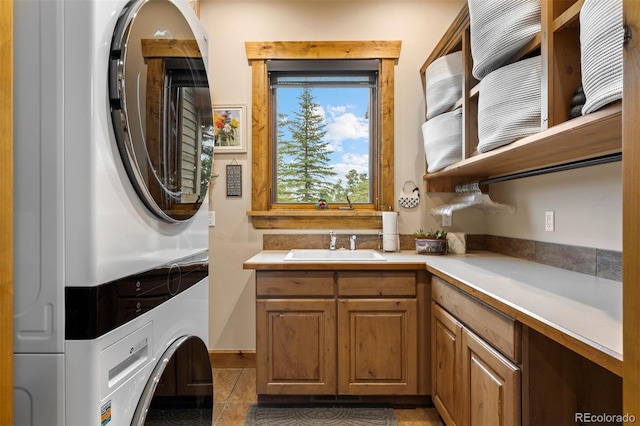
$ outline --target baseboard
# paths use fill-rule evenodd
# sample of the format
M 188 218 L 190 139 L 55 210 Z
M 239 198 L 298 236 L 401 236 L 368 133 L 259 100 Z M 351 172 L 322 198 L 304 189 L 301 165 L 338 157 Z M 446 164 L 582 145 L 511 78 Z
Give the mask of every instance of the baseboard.
M 251 351 L 223 350 L 210 350 L 209 355 L 212 367 L 215 368 L 255 368 L 256 364 L 256 355 L 255 350 Z

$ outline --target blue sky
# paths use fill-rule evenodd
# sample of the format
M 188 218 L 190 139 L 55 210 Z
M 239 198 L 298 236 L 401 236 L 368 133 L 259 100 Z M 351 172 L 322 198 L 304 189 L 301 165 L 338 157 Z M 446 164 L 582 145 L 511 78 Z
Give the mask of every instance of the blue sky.
M 312 93 L 315 103 L 319 104 L 318 113 L 323 116 L 326 124 L 326 129 L 325 141 L 329 143 L 331 164 L 338 175 L 334 179 L 340 178 L 344 182 L 346 173 L 352 169 L 356 169 L 359 173 L 368 172 L 369 163 L 369 121 L 365 117 L 369 101 L 369 88 L 313 88 Z M 278 112 L 293 116 L 293 111 L 299 108 L 299 97 L 303 89 L 294 88 L 280 89 L 278 91 Z M 285 137 L 289 137 L 288 130 L 285 130 Z

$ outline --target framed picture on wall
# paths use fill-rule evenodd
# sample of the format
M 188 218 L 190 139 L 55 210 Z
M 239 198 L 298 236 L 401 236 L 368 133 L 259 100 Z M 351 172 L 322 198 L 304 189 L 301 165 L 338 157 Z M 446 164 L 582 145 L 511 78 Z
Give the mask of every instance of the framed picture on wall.
M 246 123 L 246 109 L 244 105 L 213 105 L 214 123 L 214 152 L 219 154 L 228 153 L 245 153 L 247 149 L 246 144 L 245 129 Z

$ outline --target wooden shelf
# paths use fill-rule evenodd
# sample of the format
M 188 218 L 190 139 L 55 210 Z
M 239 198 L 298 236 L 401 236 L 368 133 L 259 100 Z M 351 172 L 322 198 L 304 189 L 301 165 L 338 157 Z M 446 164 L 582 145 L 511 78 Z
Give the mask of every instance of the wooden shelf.
M 524 171 L 617 153 L 622 152 L 622 104 L 618 102 L 597 112 L 562 123 L 540 133 L 527 137 L 486 153 L 477 155 L 449 166 L 442 170 L 424 175 L 427 192 L 453 192 L 455 184 L 472 180 L 484 179 Z
M 480 92 L 478 83 L 471 74 L 470 32 L 468 14 L 468 7 L 464 6 L 450 28 L 420 70 L 424 84 L 426 69 L 431 62 L 454 49 L 463 50 L 463 107 L 462 160 L 435 173 L 428 173 L 423 176 L 427 192 L 454 192 L 456 184 L 524 172 L 622 152 L 622 110 L 621 101 L 591 114 L 568 120 L 571 101 L 576 88 L 581 84 L 579 33 L 579 15 L 585 0 L 569 0 L 561 2 L 543 2 L 541 12 L 541 31 L 505 63 L 512 63 L 539 51 L 542 57 L 542 128 L 546 130 L 483 154 L 476 154 L 478 142 L 477 111 Z
M 564 28 L 570 27 L 579 20 L 579 14 L 583 4 L 585 0 L 578 0 L 553 21 L 552 29 L 554 33 Z

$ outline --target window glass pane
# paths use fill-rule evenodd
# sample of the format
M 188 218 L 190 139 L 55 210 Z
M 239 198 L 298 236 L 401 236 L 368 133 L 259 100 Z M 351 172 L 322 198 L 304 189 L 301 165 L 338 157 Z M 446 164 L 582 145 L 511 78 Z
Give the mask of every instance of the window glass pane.
M 277 161 L 274 167 L 274 191 L 272 198 L 275 203 L 303 203 L 316 204 L 323 198 L 329 203 L 347 203 L 347 196 L 353 204 L 372 202 L 372 175 L 371 160 L 373 127 L 370 119 L 375 90 L 368 84 L 353 84 L 354 77 L 324 79 L 318 85 L 316 79 L 306 79 L 303 84 L 272 85 L 275 114 L 274 154 Z M 371 76 L 364 76 L 362 81 L 369 82 Z M 334 84 L 340 80 L 347 81 L 344 85 Z

